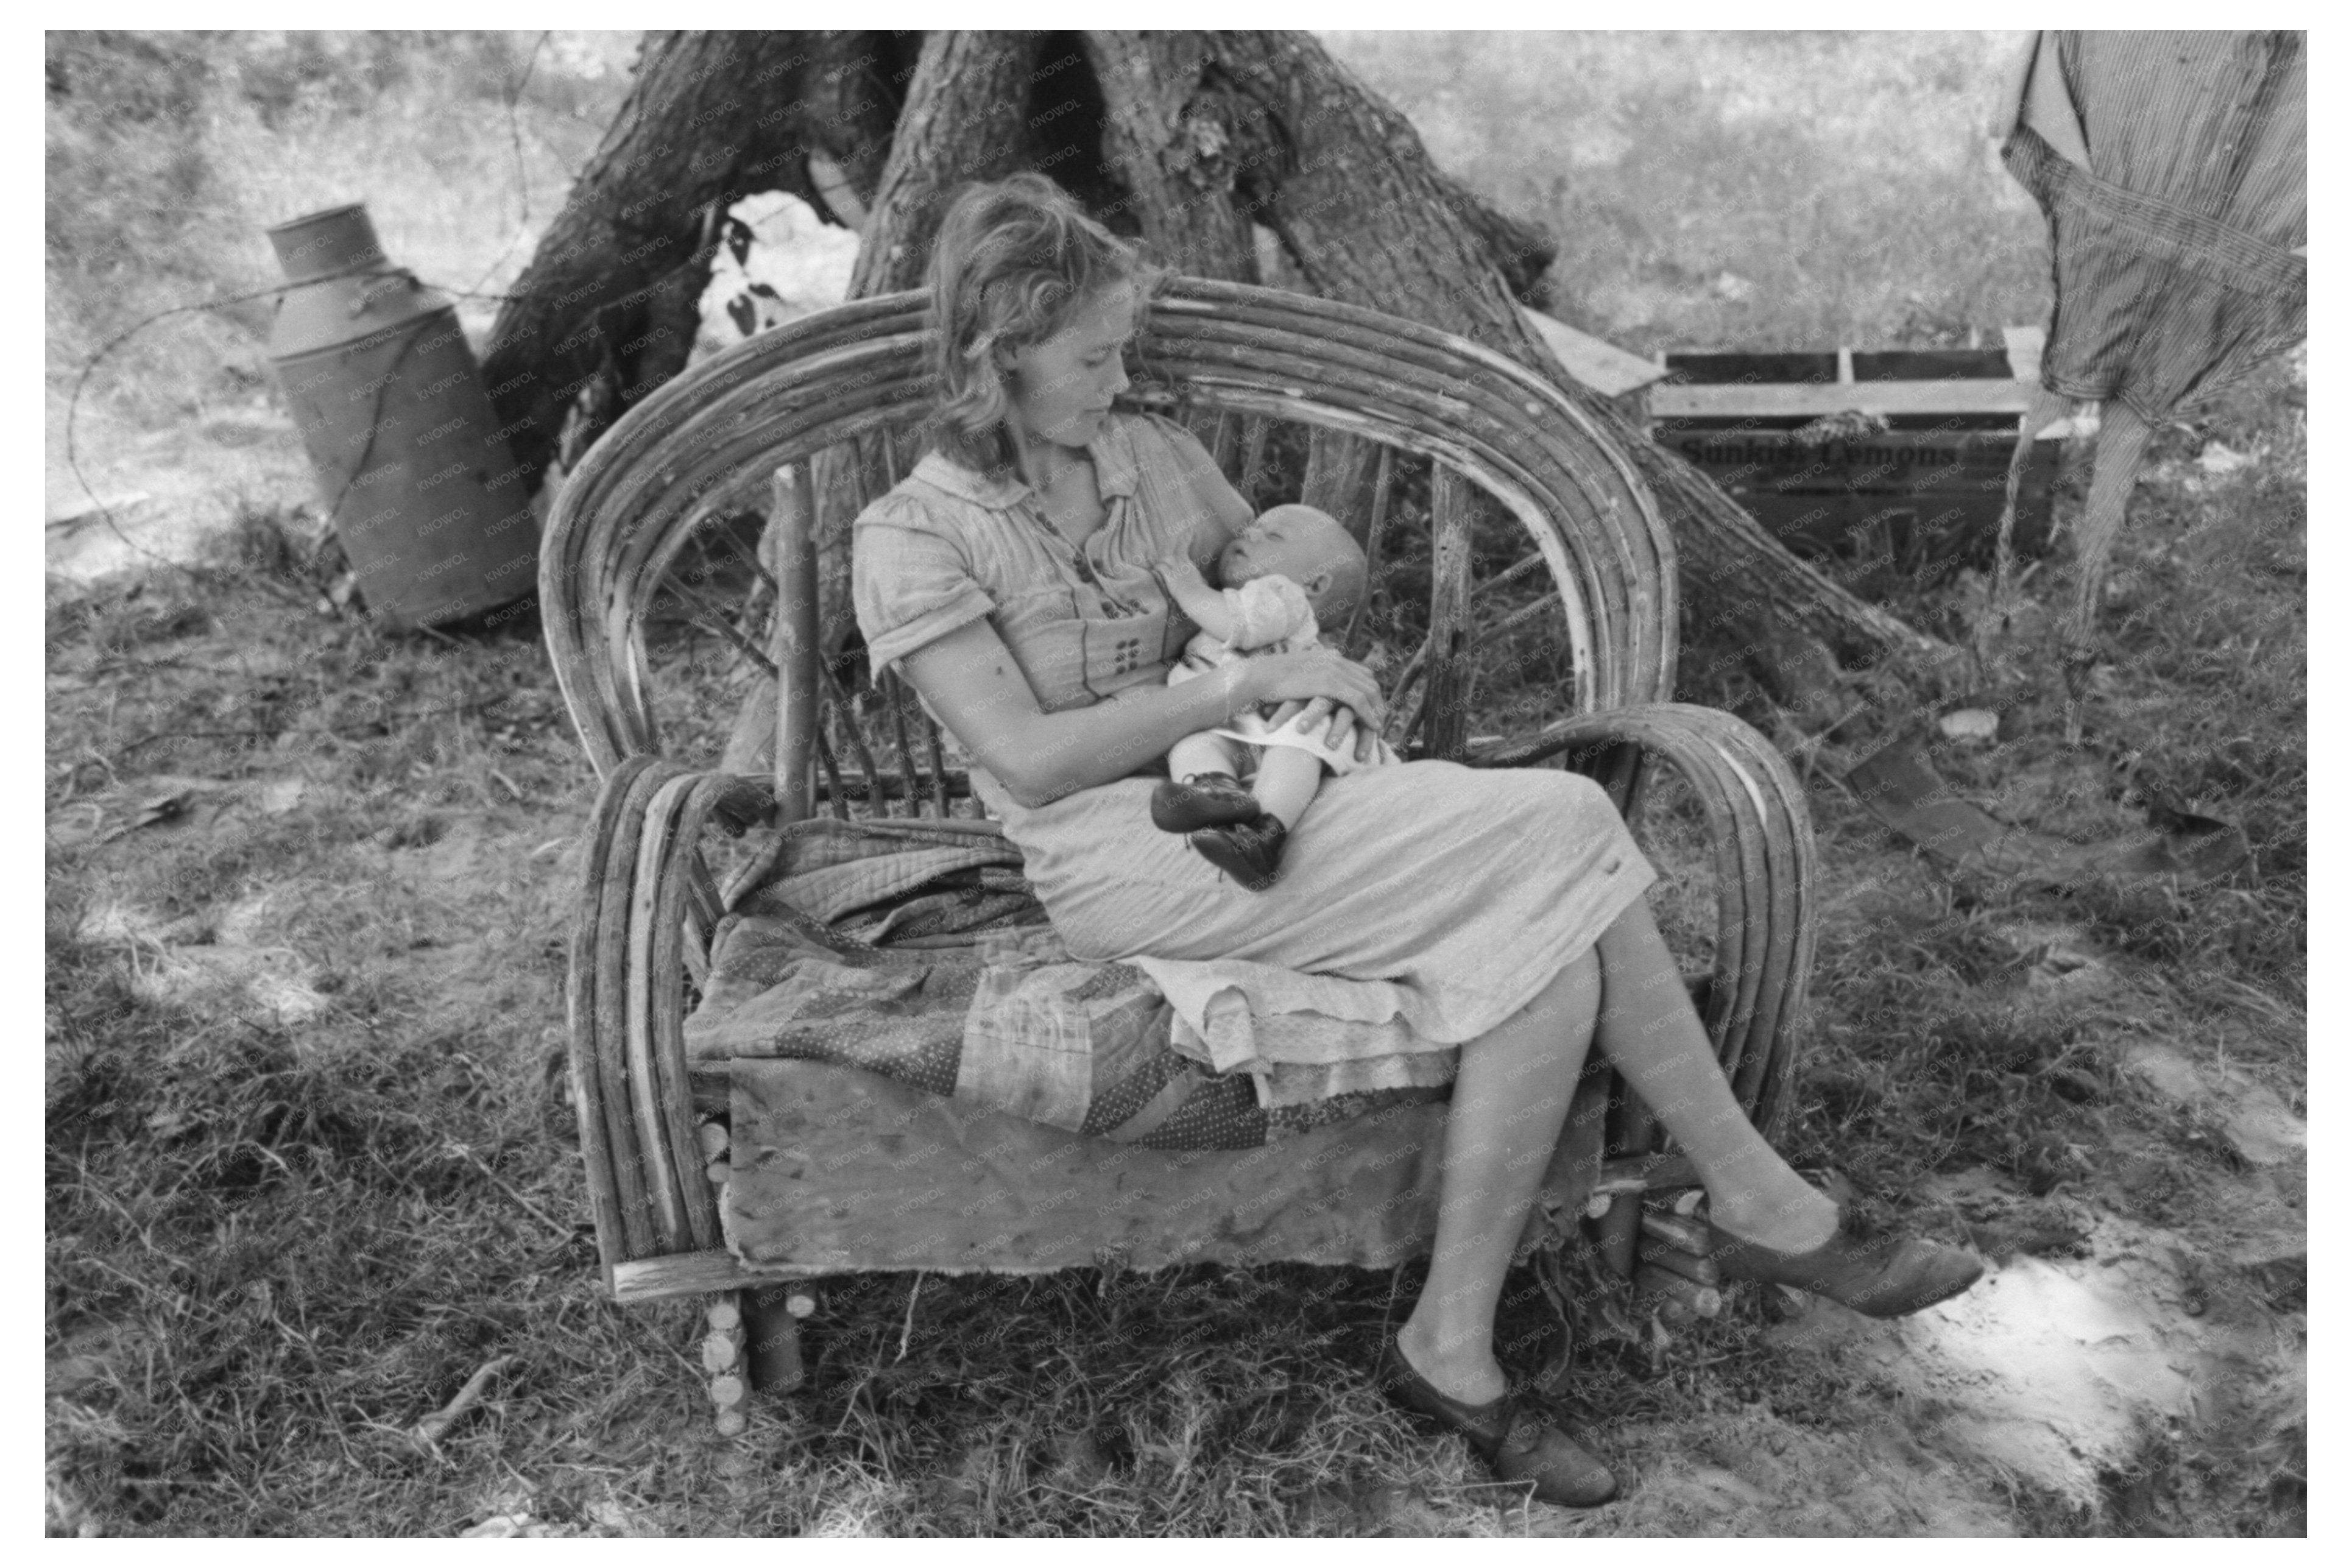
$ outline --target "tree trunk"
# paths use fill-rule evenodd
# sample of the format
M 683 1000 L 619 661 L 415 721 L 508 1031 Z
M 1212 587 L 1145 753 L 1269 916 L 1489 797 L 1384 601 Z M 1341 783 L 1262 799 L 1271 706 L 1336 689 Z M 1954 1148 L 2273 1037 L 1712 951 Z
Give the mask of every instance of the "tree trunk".
M 860 200 L 871 200 L 890 143 L 917 39 L 886 33 L 649 32 L 640 48 L 635 84 L 497 316 L 484 363 L 485 384 L 527 483 L 536 489 L 576 405 L 584 403 L 585 439 L 686 365 L 698 321 L 698 299 L 707 286 L 718 216 L 745 195 L 786 190 L 836 221 L 808 166 L 813 153 L 840 167 Z
M 1685 594 L 1701 616 L 1737 629 L 1763 622 L 1795 627 L 1852 659 L 1937 666 L 1955 651 L 1851 595 L 1780 545 L 1707 477 L 1649 438 L 1612 403 L 1569 377 L 1515 307 L 1526 299 L 1507 263 L 1541 271 L 1552 251 L 1524 225 L 1499 217 L 1433 168 L 1411 125 L 1302 33 L 1097 35 L 1102 51 L 1125 57 L 1164 101 L 1193 89 L 1189 116 L 1221 115 L 1244 153 L 1228 161 L 1247 174 L 1225 187 L 1279 237 L 1285 255 L 1314 293 L 1417 319 L 1482 342 L 1545 373 L 1622 444 L 1657 497 L 1679 543 Z M 1811 682 L 1795 669 L 1777 668 L 1789 688 L 1817 703 Z M 1162 136 L 1161 159 L 1207 139 Z
M 708 205 L 759 189 L 786 189 L 824 208 L 806 163 L 813 150 L 841 164 L 870 212 L 852 289 L 859 296 L 918 284 L 945 197 L 962 182 L 1038 167 L 1169 266 L 1195 274 L 1258 282 L 1262 245 L 1272 245 L 1285 275 L 1317 293 L 1418 320 L 1482 342 L 1545 374 L 1620 443 L 1657 497 L 1677 540 L 1685 596 L 1700 622 L 1733 632 L 1769 626 L 1776 636 L 1748 639 L 1788 700 L 1817 715 L 1832 704 L 1818 686 L 1828 658 L 1941 675 L 1958 667 L 1958 652 L 1857 598 L 1780 546 L 1713 481 L 1647 437 L 1616 405 L 1571 379 L 1526 323 L 1517 305 L 1537 302 L 1556 247 L 1540 227 L 1505 216 L 1433 167 L 1411 125 L 1304 34 L 1281 32 L 1097 32 L 1082 34 L 794 34 L 663 35 L 648 38 L 636 88 L 499 319 L 487 370 L 503 422 L 531 421 L 516 451 L 536 473 L 569 395 L 600 372 L 618 378 L 623 405 L 683 363 L 687 341 L 648 342 L 647 286 L 682 275 L 699 294 Z M 1360 466 L 1341 451 L 1322 469 L 1340 488 L 1361 482 Z M 846 518 L 820 516 L 820 537 L 837 546 Z
M 892 137 L 865 233 L 879 237 L 860 247 L 849 291 L 856 299 L 913 288 L 920 283 L 933 237 L 952 191 L 965 182 L 1001 178 L 1024 166 L 1027 89 L 1038 62 L 1039 40 L 1035 34 L 957 31 L 931 33 L 924 43 L 908 89 L 907 102 Z

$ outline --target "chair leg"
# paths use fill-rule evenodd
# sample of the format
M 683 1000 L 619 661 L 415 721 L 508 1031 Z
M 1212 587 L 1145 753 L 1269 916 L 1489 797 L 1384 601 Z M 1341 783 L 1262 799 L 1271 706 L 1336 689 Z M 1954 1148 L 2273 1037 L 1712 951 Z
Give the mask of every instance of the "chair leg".
M 751 1385 L 763 1394 L 788 1394 L 804 1384 L 806 1376 L 800 1343 L 800 1323 L 815 1310 L 816 1292 L 814 1284 L 798 1283 L 743 1292 L 751 1331 L 748 1366 Z
M 1601 1256 L 1609 1270 L 1621 1279 L 1629 1279 L 1633 1275 L 1643 1194 L 1637 1192 L 1620 1192 L 1596 1226 Z
M 806 1382 L 799 1341 L 799 1322 L 815 1310 L 815 1293 L 810 1285 L 720 1291 L 710 1297 L 706 1310 L 707 1331 L 702 1343 L 702 1361 L 709 1378 L 709 1392 L 716 1410 L 715 1426 L 721 1437 L 735 1436 L 746 1429 L 751 1394 L 788 1394 Z
M 1644 1205 L 1639 1216 L 1639 1264 L 1633 1276 L 1636 1297 L 1650 1305 L 1668 1328 L 1689 1327 L 1694 1321 L 1719 1317 L 1725 1305 L 1719 1268 L 1711 1256 L 1712 1234 L 1699 1213 L 1704 1200 L 1685 1213 L 1679 1200 L 1670 1203 L 1662 1197 Z
M 719 1436 L 730 1438 L 741 1433 L 748 1424 L 747 1405 L 750 1393 L 746 1351 L 746 1291 L 730 1290 L 716 1293 L 705 1311 L 709 1331 L 702 1343 L 702 1360 L 709 1379 L 709 1391 L 717 1411 L 716 1425 Z

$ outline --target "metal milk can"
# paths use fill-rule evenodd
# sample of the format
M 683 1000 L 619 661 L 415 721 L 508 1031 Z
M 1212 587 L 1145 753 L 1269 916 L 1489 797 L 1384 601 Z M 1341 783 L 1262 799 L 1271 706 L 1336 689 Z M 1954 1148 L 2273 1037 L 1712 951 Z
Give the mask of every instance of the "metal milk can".
M 309 454 L 326 510 L 373 612 L 394 626 L 455 621 L 520 597 L 535 588 L 537 525 L 525 486 L 494 415 L 452 303 L 385 258 L 362 204 L 310 214 L 267 231 L 290 284 L 279 298 L 268 350 Z

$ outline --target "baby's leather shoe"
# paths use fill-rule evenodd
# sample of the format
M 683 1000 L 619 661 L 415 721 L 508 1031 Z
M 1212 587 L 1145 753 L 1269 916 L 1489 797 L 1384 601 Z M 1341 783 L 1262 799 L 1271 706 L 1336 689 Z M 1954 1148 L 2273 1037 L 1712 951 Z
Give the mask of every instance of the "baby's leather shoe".
M 1253 821 L 1233 823 L 1193 832 L 1188 842 L 1202 857 L 1253 891 L 1263 891 L 1278 879 L 1281 856 L 1286 840 L 1286 828 L 1278 817 L 1261 811 Z
M 1166 779 L 1154 785 L 1150 811 L 1155 826 L 1171 833 L 1191 833 L 1200 829 L 1254 820 L 1263 809 L 1254 795 L 1229 773 L 1194 773 L 1185 780 Z

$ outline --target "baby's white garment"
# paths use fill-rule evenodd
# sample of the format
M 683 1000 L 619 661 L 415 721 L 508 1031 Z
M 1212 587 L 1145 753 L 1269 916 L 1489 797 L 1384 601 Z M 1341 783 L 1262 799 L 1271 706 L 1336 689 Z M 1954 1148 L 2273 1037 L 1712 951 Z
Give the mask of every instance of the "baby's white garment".
M 1319 629 L 1309 599 L 1296 582 L 1281 574 L 1269 574 L 1219 592 L 1236 627 L 1231 639 L 1220 640 L 1205 631 L 1198 632 L 1187 644 L 1183 659 L 1203 670 L 1233 658 L 1251 654 L 1289 652 L 1318 645 Z
M 1301 651 L 1320 647 L 1318 627 L 1310 601 L 1293 579 L 1270 574 L 1220 592 L 1237 626 L 1232 639 L 1221 640 L 1202 630 L 1188 642 L 1182 658 L 1171 668 L 1165 682 L 1171 687 L 1256 655 Z M 1328 721 L 1303 732 L 1287 726 L 1276 730 L 1257 708 L 1237 714 L 1228 726 L 1207 732 L 1254 746 L 1280 745 L 1307 752 L 1318 757 L 1339 776 L 1366 766 L 1397 762 L 1397 754 L 1383 740 L 1370 763 L 1360 764 L 1354 759 L 1352 735 L 1346 750 L 1335 750 L 1324 742 Z

